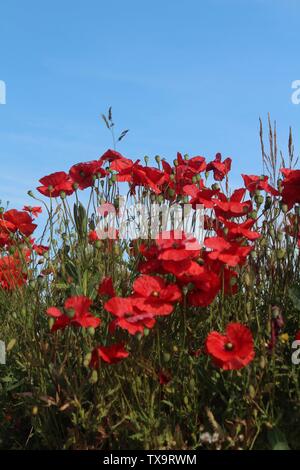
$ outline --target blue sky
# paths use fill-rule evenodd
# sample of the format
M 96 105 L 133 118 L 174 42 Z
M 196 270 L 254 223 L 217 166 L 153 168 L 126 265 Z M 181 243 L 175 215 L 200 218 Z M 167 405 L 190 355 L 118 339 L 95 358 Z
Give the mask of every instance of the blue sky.
M 111 105 L 118 130 L 129 128 L 130 132 L 118 148 L 127 156 L 134 157 L 161 155 L 172 161 L 177 151 L 212 158 L 217 151 L 234 159 L 233 180 L 237 185 L 240 172 L 258 173 L 262 170 L 258 134 L 258 116 L 266 120 L 268 111 L 277 122 L 279 131 L 279 146 L 285 150 L 290 124 L 294 130 L 296 149 L 299 145 L 300 107 L 291 103 L 291 82 L 300 78 L 299 41 L 300 2 L 296 0 L 153 0 L 149 1 L 55 0 L 50 2 L 6 0 L 0 6 L 0 79 L 5 81 L 7 89 L 7 105 L 0 105 L 0 200 L 9 200 L 19 208 L 25 202 L 32 202 L 26 195 L 27 190 L 36 187 L 39 178 L 54 171 L 67 170 L 73 163 L 98 158 L 111 144 L 111 137 L 98 116 Z

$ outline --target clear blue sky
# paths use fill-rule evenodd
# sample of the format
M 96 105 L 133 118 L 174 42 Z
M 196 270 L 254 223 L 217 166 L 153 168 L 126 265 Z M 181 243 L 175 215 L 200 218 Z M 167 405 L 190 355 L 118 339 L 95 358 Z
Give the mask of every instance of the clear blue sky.
M 160 154 L 171 160 L 178 150 L 211 158 L 218 151 L 234 159 L 233 180 L 241 172 L 259 172 L 261 168 L 258 134 L 258 116 L 266 118 L 268 112 L 277 120 L 281 147 L 285 149 L 289 125 L 293 126 L 296 144 L 299 144 L 300 107 L 291 103 L 291 82 L 300 78 L 300 2 L 296 0 L 132 0 L 111 2 L 107 0 L 54 0 L 50 2 L 6 0 L 0 6 L 0 79 L 7 83 L 7 105 L 0 105 L 0 198 L 18 206 L 29 201 L 25 191 L 36 187 L 38 178 L 53 171 L 67 169 L 74 163 L 97 158 L 111 145 L 110 136 L 98 116 L 112 104 L 116 124 L 119 129 L 130 128 L 130 133 L 118 148 L 129 157 Z

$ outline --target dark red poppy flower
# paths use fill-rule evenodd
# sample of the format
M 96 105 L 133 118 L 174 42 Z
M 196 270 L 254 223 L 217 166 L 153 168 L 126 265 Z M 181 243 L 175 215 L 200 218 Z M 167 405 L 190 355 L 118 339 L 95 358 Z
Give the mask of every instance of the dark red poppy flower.
M 217 153 L 214 160 L 211 162 L 207 164 L 206 171 L 213 171 L 215 181 L 221 181 L 229 172 L 231 168 L 231 162 L 232 162 L 231 158 L 226 158 L 223 162 L 221 161 L 222 157 L 221 158 L 221 153 Z
M 67 173 L 63 172 L 56 172 L 47 176 L 46 176 L 39 180 L 42 186 L 40 186 L 36 189 L 43 195 L 49 197 L 60 197 L 61 193 L 65 193 L 66 195 L 70 195 L 74 192 L 73 183 L 70 177 Z
M 110 324 L 110 333 L 113 334 L 116 327 L 120 327 L 121 329 L 125 329 L 129 333 L 133 335 L 139 333 L 143 333 L 145 328 L 149 329 L 153 327 L 155 323 L 155 319 L 153 314 L 143 312 L 137 307 L 136 303 L 136 299 L 131 297 L 127 298 L 118 297 L 114 297 L 105 302 L 104 308 L 109 312 L 117 318 Z
M 69 171 L 69 174 L 73 182 L 74 183 L 78 184 L 79 189 L 83 190 L 84 189 L 93 186 L 96 178 L 100 178 L 106 175 L 106 171 L 101 167 L 103 162 L 99 161 L 95 161 L 91 161 L 77 164 L 73 165 Z
M 93 315 L 89 310 L 92 303 L 92 300 L 84 296 L 74 296 L 67 299 L 64 305 L 64 310 L 69 314 L 63 313 L 59 309 L 55 307 L 51 307 L 47 309 L 47 314 L 52 317 L 55 318 L 55 322 L 53 326 L 51 331 L 55 331 L 59 329 L 64 329 L 67 325 L 72 325 L 76 327 L 88 328 L 91 327 L 95 328 L 99 326 L 101 322 L 101 320 Z
M 113 344 L 109 346 L 101 346 L 97 347 L 92 351 L 92 355 L 90 363 L 90 367 L 94 369 L 98 368 L 100 364 L 100 361 L 110 364 L 115 364 L 121 361 L 129 356 L 129 352 L 125 348 L 123 343 L 116 343 L 118 344 Z
M 110 277 L 104 277 L 100 284 L 98 288 L 98 293 L 100 296 L 104 296 L 113 297 L 116 295 L 115 292 L 113 285 L 112 278 Z
M 206 340 L 206 348 L 207 352 L 212 358 L 215 364 L 219 367 L 225 370 L 235 370 L 243 368 L 252 361 L 255 355 L 253 338 L 249 328 L 239 323 L 230 323 L 226 329 L 226 334 L 224 335 L 214 331 L 209 334 Z
M 246 191 L 243 187 L 239 189 L 235 190 L 230 198 L 228 198 L 222 193 L 218 193 L 218 199 L 215 200 L 215 206 L 214 210 L 217 217 L 221 216 L 227 219 L 233 217 L 237 217 L 244 216 L 249 213 L 252 209 L 252 204 L 250 200 L 242 202 L 244 196 Z
M 142 312 L 146 312 L 155 315 L 169 315 L 173 310 L 173 304 L 181 300 L 182 295 L 180 290 L 176 284 L 171 284 L 167 285 L 161 277 L 157 276 L 142 275 L 134 281 L 133 287 L 135 299 L 135 304 Z
M 283 189 L 281 194 L 283 203 L 287 204 L 289 209 L 297 203 L 300 203 L 300 170 L 293 170 L 284 168 L 280 170 L 284 177 L 284 179 L 282 183 Z
M 268 183 L 268 176 L 264 176 L 248 175 L 243 174 L 241 175 L 244 181 L 245 186 L 250 193 L 254 193 L 257 190 L 263 190 L 268 193 L 269 193 L 274 196 L 278 196 L 279 192 Z
M 25 211 L 31 214 L 35 217 L 39 217 L 37 216 L 42 213 L 42 208 L 38 206 L 33 206 L 35 207 L 29 206 L 24 206 L 23 209 L 23 211 Z
M 157 375 L 158 375 L 158 378 L 160 385 L 167 385 L 172 379 L 172 377 L 170 373 L 171 372 L 160 370 Z
M 29 237 L 33 233 L 37 226 L 37 225 L 33 223 L 32 219 L 28 213 L 24 211 L 20 211 L 12 209 L 5 212 L 0 218 L 0 230 L 7 231 L 13 233 L 19 231 L 24 236 Z
M 295 336 L 295 340 L 296 340 L 300 341 L 300 329 L 296 334 Z

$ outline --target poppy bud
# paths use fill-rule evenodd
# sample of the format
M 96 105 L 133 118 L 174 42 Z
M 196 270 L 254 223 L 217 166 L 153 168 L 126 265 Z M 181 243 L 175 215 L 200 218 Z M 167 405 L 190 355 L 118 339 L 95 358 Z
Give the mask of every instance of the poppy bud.
M 168 191 L 170 197 L 173 197 L 175 194 L 175 190 L 171 188 L 169 188 Z
M 144 331 L 144 336 L 148 336 L 150 332 L 151 331 L 147 328 L 145 328 Z
M 185 153 L 184 158 L 186 161 L 189 159 L 189 155 L 187 154 L 186 155 Z
M 215 184 L 211 184 L 213 185 L 211 186 L 213 190 L 219 190 L 220 188 L 219 184 L 217 183 L 213 183 Z
M 49 326 L 49 329 L 53 329 L 52 328 L 55 322 L 54 318 L 49 318 L 48 322 Z
M 275 251 L 277 252 L 276 253 L 277 259 L 279 259 L 280 260 L 284 258 L 286 254 L 286 250 L 284 249 L 279 249 Z
M 278 216 L 280 212 L 280 208 L 276 207 L 275 206 L 274 212 L 274 216 L 277 217 Z
M 170 174 L 170 180 L 173 181 L 175 180 L 175 174 L 171 173 L 173 174 Z
M 66 310 L 66 314 L 69 318 L 73 318 L 75 315 L 75 311 L 72 309 L 68 309 Z
M 188 292 L 188 287 L 186 286 L 185 285 L 182 289 L 183 294 L 186 296 Z
M 257 211 L 254 210 L 250 212 L 249 217 L 252 219 L 256 219 L 257 217 Z
M 161 160 L 161 157 L 158 155 L 156 155 L 155 158 L 156 162 L 159 164 Z
M 98 379 L 98 374 L 96 370 L 93 370 L 91 376 L 89 380 L 90 383 L 93 384 L 97 383 Z
M 264 356 L 263 355 L 260 359 L 260 360 L 259 364 L 261 369 L 265 369 L 266 365 L 266 360 Z
M 259 196 L 255 196 L 255 201 L 258 206 L 260 206 L 264 201 L 264 197 L 261 195 L 257 195 Z
M 197 181 L 199 182 L 201 180 L 201 176 L 202 175 L 198 174 L 196 176 Z
M 171 355 L 169 353 L 165 352 L 163 355 L 164 360 L 165 362 L 169 362 L 171 358 Z
M 34 194 L 32 190 L 30 190 L 27 192 L 28 196 L 29 196 L 34 198 Z
M 86 354 L 84 358 L 83 363 L 84 367 L 89 367 L 90 362 L 92 357 L 92 355 L 90 352 Z
M 144 155 L 144 160 L 146 164 L 147 165 L 149 161 L 149 157 L 146 155 L 145 157 Z
M 206 180 L 209 176 L 209 171 L 206 171 L 205 174 L 205 175 Z
M 88 330 L 89 335 L 93 337 L 95 334 L 95 328 L 91 327 L 88 327 L 87 332 Z
M 74 190 L 76 191 L 79 187 L 79 184 L 77 183 L 73 183 L 73 185 L 72 185 Z
M 176 159 L 175 158 L 173 162 L 174 166 L 176 166 L 177 168 L 178 164 L 178 160 Z
M 256 392 L 254 386 L 251 384 L 250 383 L 249 390 L 249 394 L 251 399 L 254 399 L 256 395 Z
M 195 185 L 197 182 L 197 177 L 194 175 L 192 178 L 192 181 Z
M 277 234 L 278 241 L 282 241 L 283 239 L 284 234 L 283 233 L 282 231 L 278 231 Z

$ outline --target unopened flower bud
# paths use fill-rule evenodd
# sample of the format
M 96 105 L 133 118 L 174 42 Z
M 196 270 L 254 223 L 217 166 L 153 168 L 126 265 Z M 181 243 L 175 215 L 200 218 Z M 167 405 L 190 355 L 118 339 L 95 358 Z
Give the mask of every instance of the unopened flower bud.
M 276 250 L 276 254 L 277 258 L 278 259 L 280 260 L 284 258 L 286 254 L 286 250 L 282 248 L 283 249 L 280 249 Z

